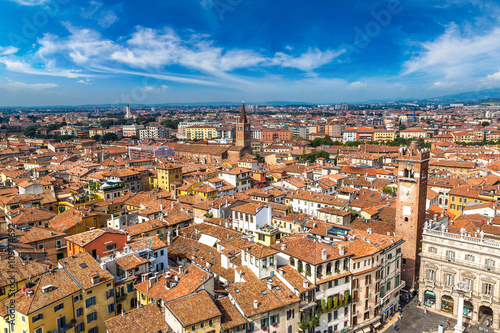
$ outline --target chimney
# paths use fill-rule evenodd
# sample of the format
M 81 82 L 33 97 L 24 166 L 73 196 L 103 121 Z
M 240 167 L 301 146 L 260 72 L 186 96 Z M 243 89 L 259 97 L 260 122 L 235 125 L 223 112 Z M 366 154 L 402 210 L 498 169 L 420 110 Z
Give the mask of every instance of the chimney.
M 183 265 L 180 265 L 178 268 L 178 270 L 180 274 L 184 273 L 184 269 Z
M 282 243 L 281 246 L 281 251 L 284 251 L 286 248 L 286 244 Z
M 367 231 L 368 234 L 372 234 L 372 228 L 368 228 Z
M 324 247 L 324 249 L 322 249 L 321 257 L 323 261 L 327 260 L 327 251 Z
M 267 288 L 270 290 L 272 290 L 272 283 L 268 281 L 267 284 Z
M 125 315 L 125 313 L 123 309 L 121 312 L 122 317 L 126 316 Z
M 257 309 L 258 307 L 258 300 L 254 300 L 254 308 Z
M 284 270 L 281 268 L 279 268 L 278 271 L 279 274 L 282 275 L 284 274 Z
M 338 247 L 339 251 L 339 255 L 343 255 L 345 254 L 345 250 L 344 245 L 340 244 L 339 245 Z
M 309 281 L 307 280 L 303 280 L 303 288 L 308 288 L 309 286 Z
M 438 214 L 436 213 L 432 216 L 434 217 L 434 221 L 436 221 L 437 223 L 438 219 Z
M 444 218 L 445 214 L 445 212 L 443 209 L 441 212 L 441 218 Z

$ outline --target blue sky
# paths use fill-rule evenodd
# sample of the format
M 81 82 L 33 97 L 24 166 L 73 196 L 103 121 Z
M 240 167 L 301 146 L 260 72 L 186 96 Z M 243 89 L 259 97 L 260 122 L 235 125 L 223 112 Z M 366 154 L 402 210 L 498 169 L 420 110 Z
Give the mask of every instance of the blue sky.
M 114 103 L 144 103 L 240 101 L 257 102 L 284 100 L 322 103 L 429 97 L 452 93 L 500 87 L 500 5 L 496 1 L 454 0 L 358 1 L 336 0 L 291 1 L 279 0 L 152 0 L 146 1 L 0 0 L 0 106 L 72 105 Z

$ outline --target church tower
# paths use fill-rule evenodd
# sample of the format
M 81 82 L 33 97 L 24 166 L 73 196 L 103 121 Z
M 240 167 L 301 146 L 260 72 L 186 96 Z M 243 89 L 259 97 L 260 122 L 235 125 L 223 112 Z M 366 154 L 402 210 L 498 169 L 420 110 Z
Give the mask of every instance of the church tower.
M 430 154 L 429 149 L 419 149 L 417 142 L 412 142 L 409 147 L 403 147 L 399 149 L 398 158 L 398 183 L 395 232 L 396 236 L 405 239 L 402 248 L 402 280 L 404 280 L 409 288 L 417 288 L 419 274 L 422 233 L 425 220 L 428 170 L 428 166 Z
M 250 124 L 247 119 L 245 106 L 243 101 L 240 116 L 236 123 L 236 146 L 245 148 L 241 150 L 241 155 L 252 152 L 251 147 L 251 135 Z

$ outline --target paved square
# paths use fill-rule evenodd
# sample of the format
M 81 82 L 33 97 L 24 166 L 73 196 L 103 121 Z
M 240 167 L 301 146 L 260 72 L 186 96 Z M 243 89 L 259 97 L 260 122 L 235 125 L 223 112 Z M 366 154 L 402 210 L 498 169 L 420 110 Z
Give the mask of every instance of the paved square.
M 417 307 L 417 299 L 415 298 L 409 303 L 403 306 L 402 313 L 402 319 L 396 322 L 400 333 L 420 333 L 424 331 L 433 332 L 437 332 L 439 324 L 443 325 L 446 333 L 453 332 L 453 329 L 457 322 L 455 318 L 448 317 L 442 314 L 429 311 L 425 314 L 423 308 Z M 468 328 L 466 332 L 475 333 L 492 333 L 496 331 L 492 328 L 488 328 L 484 325 L 473 325 L 472 327 Z M 381 332 L 386 333 L 390 333 L 394 332 L 394 328 L 392 326 Z M 446 331 L 446 320 L 450 320 L 450 329 Z

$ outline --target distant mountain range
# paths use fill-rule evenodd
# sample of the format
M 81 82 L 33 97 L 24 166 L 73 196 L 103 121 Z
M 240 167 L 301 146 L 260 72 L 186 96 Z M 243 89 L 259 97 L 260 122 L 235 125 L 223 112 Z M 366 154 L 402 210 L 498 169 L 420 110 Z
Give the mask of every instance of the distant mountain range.
M 500 88 L 496 88 L 494 89 L 490 89 L 451 94 L 441 96 L 432 98 L 418 99 L 419 102 L 434 102 L 432 103 L 441 102 L 451 103 L 456 102 L 466 102 L 477 101 L 479 102 L 492 99 L 500 99 Z M 415 99 L 411 100 L 415 102 Z M 404 101 L 410 101 L 409 99 Z
M 352 105 L 393 103 L 402 104 L 408 103 L 431 104 L 454 103 L 469 103 L 474 101 L 481 102 L 491 100 L 500 99 L 500 87 L 493 89 L 489 89 L 451 94 L 429 98 L 410 98 L 399 100 L 371 100 L 363 102 L 353 103 L 347 103 Z M 129 104 L 133 107 L 218 107 L 222 106 L 231 107 L 242 105 L 239 103 L 224 101 L 218 102 L 175 103 L 148 104 Z M 75 106 L 64 105 L 32 107 L 0 107 L 2 109 L 8 110 L 17 109 L 68 109 L 99 108 L 122 108 L 126 106 L 126 103 L 118 104 L 81 105 Z M 283 101 L 269 101 L 265 102 L 246 102 L 245 104 L 250 105 L 255 104 L 263 106 L 306 106 L 328 104 L 341 104 L 328 102 L 319 103 Z

